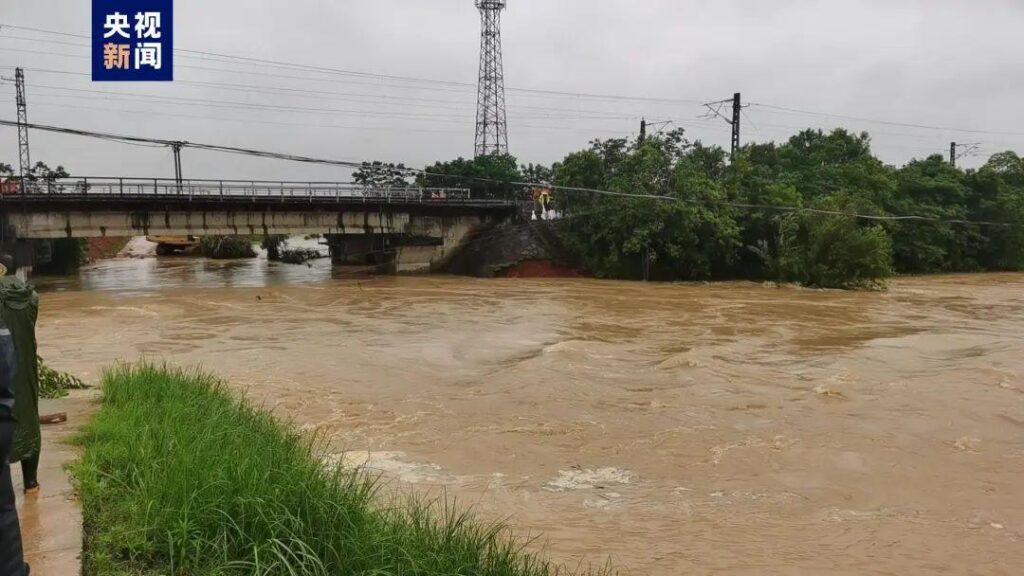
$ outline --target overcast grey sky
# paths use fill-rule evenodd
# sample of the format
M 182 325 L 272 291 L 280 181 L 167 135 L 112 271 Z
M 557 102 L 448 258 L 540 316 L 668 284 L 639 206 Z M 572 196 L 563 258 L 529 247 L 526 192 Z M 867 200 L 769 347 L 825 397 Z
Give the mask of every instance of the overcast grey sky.
M 891 164 L 948 150 L 949 141 L 981 142 L 984 157 L 999 150 L 1024 148 L 1024 136 L 922 129 L 784 112 L 756 104 L 913 124 L 1024 134 L 1024 43 L 1024 2 L 1017 0 L 509 0 L 503 23 L 505 78 L 509 88 L 678 100 L 674 103 L 561 96 L 510 90 L 508 96 L 509 147 L 522 162 L 552 163 L 596 137 L 632 136 L 641 118 L 675 121 L 694 139 L 727 146 L 730 136 L 725 122 L 702 120 L 699 102 L 723 99 L 740 90 L 753 105 L 746 110 L 744 141 L 782 140 L 800 128 L 842 126 L 872 132 L 876 153 Z M 175 42 L 181 48 L 348 70 L 460 83 L 411 82 L 254 65 L 178 53 L 173 84 L 91 83 L 88 39 L 6 28 L 0 32 L 0 74 L 12 76 L 14 66 L 26 67 L 30 122 L 353 160 L 387 160 L 422 166 L 435 160 L 472 155 L 480 22 L 472 0 L 175 0 Z M 66 166 L 75 175 L 173 176 L 171 152 L 33 132 L 33 159 Z M 348 170 L 187 151 L 182 155 L 186 177 L 269 179 L 349 179 Z M 0 0 L 0 23 L 88 36 L 91 3 L 84 0 Z M 16 132 L 0 127 L 0 162 L 17 163 Z M 0 118 L 15 119 L 13 87 L 0 86 Z M 962 160 L 968 167 L 982 163 L 980 157 Z

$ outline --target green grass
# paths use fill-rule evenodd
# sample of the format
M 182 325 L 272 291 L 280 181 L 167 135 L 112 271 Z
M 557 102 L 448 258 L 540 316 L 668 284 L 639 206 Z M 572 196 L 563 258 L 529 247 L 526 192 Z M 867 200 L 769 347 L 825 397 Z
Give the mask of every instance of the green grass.
M 85 575 L 261 575 L 372 576 L 443 575 L 538 576 L 560 573 L 559 569 L 530 553 L 500 525 L 480 523 L 445 500 L 428 501 L 411 497 L 385 497 L 374 478 L 324 464 L 324 443 L 296 432 L 294 428 L 231 394 L 219 379 L 199 372 L 139 364 L 118 366 L 104 373 L 102 408 L 78 438 L 84 454 L 72 468 L 82 499 L 86 539 L 84 570 Z

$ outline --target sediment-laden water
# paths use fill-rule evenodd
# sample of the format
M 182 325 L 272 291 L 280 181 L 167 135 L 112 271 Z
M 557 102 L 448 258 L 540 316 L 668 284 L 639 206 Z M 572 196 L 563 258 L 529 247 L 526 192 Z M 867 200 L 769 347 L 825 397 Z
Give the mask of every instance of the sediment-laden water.
M 541 536 L 534 546 L 566 564 L 611 561 L 629 574 L 1021 574 L 1024 563 L 1024 275 L 971 275 L 897 280 L 885 293 L 851 293 L 780 288 L 747 283 L 664 285 L 580 280 L 484 280 L 444 277 L 345 278 L 322 261 L 310 266 L 277 266 L 261 260 L 225 264 L 189 259 L 110 260 L 83 270 L 78 278 L 44 285 L 39 338 L 47 362 L 95 380 L 101 367 L 119 359 L 150 358 L 205 366 L 302 425 L 329 430 L 339 454 L 422 491 L 445 491 L 489 519 L 507 519 L 522 536 Z

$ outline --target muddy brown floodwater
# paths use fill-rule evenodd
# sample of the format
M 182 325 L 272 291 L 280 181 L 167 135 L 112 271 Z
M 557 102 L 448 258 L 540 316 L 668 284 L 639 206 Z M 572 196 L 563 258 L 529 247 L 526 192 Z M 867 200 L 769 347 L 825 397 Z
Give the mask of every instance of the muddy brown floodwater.
M 406 486 L 425 491 L 444 489 L 488 519 L 507 519 L 520 535 L 541 536 L 534 546 L 562 563 L 610 561 L 630 575 L 723 574 L 1022 574 L 1024 564 L 1024 274 L 897 279 L 886 293 L 823 292 L 743 283 L 663 285 L 586 280 L 484 280 L 443 277 L 336 278 L 328 266 L 278 267 L 261 260 L 236 264 L 150 259 L 109 261 L 85 269 L 77 279 L 43 286 L 40 346 L 49 363 L 96 379 L 103 365 L 141 356 L 211 369 L 302 425 L 328 429 L 337 450 Z

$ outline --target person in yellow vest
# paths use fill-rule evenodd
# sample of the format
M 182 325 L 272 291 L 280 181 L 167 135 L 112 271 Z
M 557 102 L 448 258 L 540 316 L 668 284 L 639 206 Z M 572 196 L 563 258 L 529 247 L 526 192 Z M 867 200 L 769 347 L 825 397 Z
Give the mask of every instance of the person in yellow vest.
M 534 194 L 536 204 L 538 205 L 541 219 L 548 219 L 551 206 L 551 189 L 544 187 L 546 188 L 539 188 L 535 189 Z

